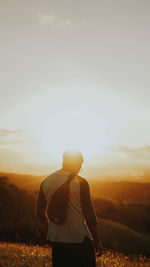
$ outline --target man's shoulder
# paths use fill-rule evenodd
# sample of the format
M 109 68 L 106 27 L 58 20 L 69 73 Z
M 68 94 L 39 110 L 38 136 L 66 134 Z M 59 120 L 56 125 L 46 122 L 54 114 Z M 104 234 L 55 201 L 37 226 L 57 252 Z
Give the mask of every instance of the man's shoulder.
M 58 175 L 60 170 L 58 170 L 46 176 L 43 180 L 41 184 L 44 184 L 51 181 Z
M 78 175 L 77 176 L 77 177 L 80 183 L 83 184 L 88 185 L 88 181 L 84 178 Z

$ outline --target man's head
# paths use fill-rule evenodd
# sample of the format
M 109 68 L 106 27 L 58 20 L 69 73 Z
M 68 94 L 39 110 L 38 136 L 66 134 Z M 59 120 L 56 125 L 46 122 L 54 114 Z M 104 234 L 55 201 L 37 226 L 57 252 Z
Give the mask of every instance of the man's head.
M 63 169 L 76 173 L 78 173 L 80 171 L 82 164 L 84 160 L 83 161 L 83 157 L 80 151 L 74 151 L 76 152 L 69 151 L 65 151 L 63 155 Z

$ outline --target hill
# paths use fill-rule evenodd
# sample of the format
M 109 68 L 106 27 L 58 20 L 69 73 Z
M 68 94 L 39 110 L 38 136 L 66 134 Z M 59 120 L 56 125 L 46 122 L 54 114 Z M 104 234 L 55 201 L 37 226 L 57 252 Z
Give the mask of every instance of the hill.
M 103 197 L 108 198 L 113 200 L 126 201 L 134 201 L 141 202 L 150 201 L 150 183 L 137 182 L 121 181 L 106 181 L 108 182 L 103 181 L 89 180 L 90 187 L 92 195 L 96 197 Z
M 31 190 L 38 190 L 39 188 L 39 186 L 41 182 L 44 178 L 45 177 L 44 175 L 40 176 L 32 175 L 21 174 L 13 173 L 0 172 L 0 177 L 3 177 L 8 178 L 9 182 L 13 183 L 14 184 L 20 188 Z
M 24 189 L 21 189 L 9 182 L 8 178 L 4 177 L 0 179 L 0 215 L 1 213 L 0 220 L 0 241 L 9 241 L 30 242 L 37 239 L 37 232 L 39 231 L 38 222 L 36 219 L 35 214 L 36 199 L 37 195 L 28 191 Z
M 36 218 L 35 213 L 36 204 L 37 192 L 28 192 L 27 190 L 19 188 L 13 184 L 9 182 L 8 178 L 4 177 L 0 179 L 0 239 L 3 241 L 24 242 L 26 243 L 41 244 L 46 242 L 46 229 L 44 230 L 41 229 L 39 223 Z M 98 212 L 101 212 L 104 207 L 104 201 L 102 206 L 101 203 L 101 199 L 100 202 L 95 203 L 95 209 L 98 209 L 97 214 L 99 217 L 99 229 L 101 238 L 103 243 L 105 247 L 110 248 L 116 249 L 116 248 L 120 251 L 128 253 L 139 253 L 150 254 L 150 239 L 144 235 L 132 230 L 128 227 L 112 220 L 105 219 L 100 216 Z M 110 211 L 110 206 L 107 211 L 108 215 Z
M 99 218 L 99 234 L 101 239 L 104 246 L 104 247 L 118 251 L 121 251 L 125 253 L 131 253 L 146 254 L 150 257 L 150 236 L 148 236 L 138 233 L 119 223 L 113 221 Z
M 107 219 L 118 222 L 121 224 L 125 225 L 135 231 L 138 232 L 148 235 L 150 235 L 150 226 L 149 228 L 150 222 L 150 202 L 142 202 L 124 201 L 114 200 L 106 198 L 98 197 L 93 197 L 93 202 L 96 212 L 97 216 L 101 218 Z
M 89 184 L 90 184 L 91 194 L 96 197 L 103 197 L 108 198 L 113 200 L 126 201 L 132 201 L 143 202 L 150 201 L 150 183 L 146 182 L 146 183 L 142 182 L 141 183 L 139 179 L 137 182 L 121 181 L 110 181 L 92 180 L 88 180 Z M 11 183 L 12 183 L 21 188 L 29 190 L 36 191 L 38 190 L 41 182 L 46 176 L 46 175 L 39 176 L 29 175 L 18 174 L 14 173 L 10 173 L 0 172 L 0 177 L 7 177 Z

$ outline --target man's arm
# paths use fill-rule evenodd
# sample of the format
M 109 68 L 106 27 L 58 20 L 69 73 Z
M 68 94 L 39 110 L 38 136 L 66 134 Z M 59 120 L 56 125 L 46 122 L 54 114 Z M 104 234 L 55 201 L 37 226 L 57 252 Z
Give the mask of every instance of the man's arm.
M 88 227 L 91 233 L 92 237 L 93 238 L 96 251 L 98 251 L 102 250 L 103 246 L 99 238 L 98 230 L 98 226 L 96 217 L 94 209 L 91 198 L 89 185 L 87 181 L 86 180 L 82 180 L 84 181 L 81 181 L 81 197 L 83 213 Z

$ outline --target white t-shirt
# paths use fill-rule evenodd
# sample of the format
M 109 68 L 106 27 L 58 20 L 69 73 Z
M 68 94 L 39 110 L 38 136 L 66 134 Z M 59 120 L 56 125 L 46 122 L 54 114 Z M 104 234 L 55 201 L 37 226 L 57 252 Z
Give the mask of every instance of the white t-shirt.
M 92 238 L 85 222 L 83 214 L 80 196 L 80 183 L 78 177 L 76 175 L 70 183 L 70 187 L 69 200 L 67 214 L 65 222 L 61 225 L 58 225 L 50 221 L 48 223 L 48 228 L 47 239 L 53 242 L 54 242 L 77 243 L 82 242 L 85 236 L 88 236 L 91 240 Z M 49 202 L 53 193 L 63 184 L 65 183 L 68 178 L 70 174 L 70 172 L 65 170 L 59 170 L 45 178 L 45 179 L 42 183 L 42 189 L 45 196 L 46 201 Z

